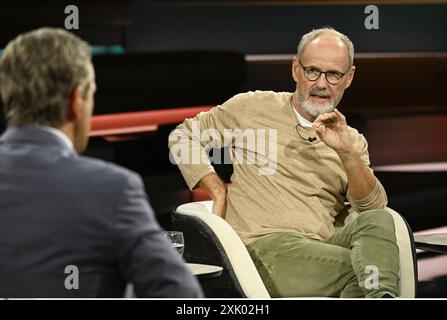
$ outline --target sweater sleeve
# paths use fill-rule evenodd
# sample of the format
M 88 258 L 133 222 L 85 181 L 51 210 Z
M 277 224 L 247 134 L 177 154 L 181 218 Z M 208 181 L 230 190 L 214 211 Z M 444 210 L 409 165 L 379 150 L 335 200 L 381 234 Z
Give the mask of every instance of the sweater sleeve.
M 376 181 L 375 185 L 373 189 L 365 198 L 361 199 L 354 199 L 350 196 L 349 187 L 348 185 L 347 196 L 348 200 L 355 211 L 362 212 L 368 210 L 377 209 L 381 209 L 386 207 L 388 202 L 387 196 L 384 188 L 381 183 L 374 175 L 372 168 L 370 168 L 370 163 L 368 149 L 368 145 L 367 141 L 364 136 L 360 134 L 358 140 L 358 144 L 360 151 L 360 155 L 361 159 L 364 164 L 370 171 Z
M 178 166 L 190 190 L 196 189 L 201 179 L 208 174 L 215 172 L 208 157 L 208 150 L 212 148 L 220 149 L 231 143 L 231 139 L 226 139 L 225 129 L 234 129 L 241 128 L 241 122 L 244 116 L 244 110 L 245 94 L 239 94 L 230 99 L 222 105 L 219 105 L 207 112 L 201 112 L 196 117 L 187 119 L 173 130 L 169 136 L 170 161 Z

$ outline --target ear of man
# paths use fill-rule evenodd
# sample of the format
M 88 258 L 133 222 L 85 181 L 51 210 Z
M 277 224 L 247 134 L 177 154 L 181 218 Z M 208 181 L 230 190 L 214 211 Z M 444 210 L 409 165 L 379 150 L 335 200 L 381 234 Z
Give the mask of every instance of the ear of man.
M 67 115 L 68 121 L 74 121 L 80 118 L 83 112 L 83 107 L 85 99 L 85 93 L 83 88 L 79 84 L 73 91 L 71 95 L 70 102 L 69 110 Z
M 297 59 L 294 55 L 292 62 L 292 76 L 296 83 L 298 81 L 297 68 Z
M 355 66 L 352 66 L 348 76 L 349 76 L 348 81 L 346 83 L 345 89 L 349 88 L 349 87 L 351 84 L 353 80 L 355 71 Z

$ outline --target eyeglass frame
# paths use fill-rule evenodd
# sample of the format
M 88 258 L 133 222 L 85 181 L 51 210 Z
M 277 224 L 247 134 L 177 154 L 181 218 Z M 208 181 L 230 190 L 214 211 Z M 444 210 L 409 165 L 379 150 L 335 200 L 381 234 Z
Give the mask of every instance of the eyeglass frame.
M 336 70 L 323 71 L 316 67 L 310 66 L 304 66 L 300 60 L 299 58 L 298 60 L 299 64 L 303 70 L 303 74 L 307 81 L 315 82 L 318 81 L 322 74 L 324 73 L 325 77 L 325 79 L 329 84 L 334 85 L 338 85 L 343 79 L 346 74 L 349 73 L 352 66 L 349 66 L 347 70 L 344 72 L 340 72 Z M 319 74 L 317 78 L 313 80 L 308 79 L 306 75 L 306 69 L 309 69 L 307 68 L 312 68 L 319 72 Z M 332 73 L 330 72 L 335 73 L 341 74 L 341 77 L 339 81 L 335 83 L 330 82 L 327 77 L 327 72 Z

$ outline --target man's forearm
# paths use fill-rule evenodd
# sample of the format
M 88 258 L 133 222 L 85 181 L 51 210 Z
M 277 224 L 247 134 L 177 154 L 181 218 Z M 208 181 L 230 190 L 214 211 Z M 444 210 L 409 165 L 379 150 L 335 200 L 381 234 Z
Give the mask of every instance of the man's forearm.
M 224 195 L 226 195 L 226 185 L 220 177 L 215 173 L 210 173 L 205 176 L 200 180 L 199 185 L 204 191 L 208 193 L 213 200 L 220 197 Z
M 226 212 L 226 203 L 227 187 L 224 181 L 215 173 L 210 173 L 204 177 L 200 180 L 199 185 L 204 191 L 208 193 L 208 194 L 214 202 L 213 205 L 213 213 L 218 215 L 223 218 L 225 218 Z
M 340 155 L 339 156 L 343 164 L 345 171 L 347 175 L 349 188 L 349 193 L 352 198 L 356 200 L 360 200 L 366 198 L 373 190 L 376 184 L 376 180 L 370 171 L 363 163 L 357 151 L 354 151 L 349 153 Z

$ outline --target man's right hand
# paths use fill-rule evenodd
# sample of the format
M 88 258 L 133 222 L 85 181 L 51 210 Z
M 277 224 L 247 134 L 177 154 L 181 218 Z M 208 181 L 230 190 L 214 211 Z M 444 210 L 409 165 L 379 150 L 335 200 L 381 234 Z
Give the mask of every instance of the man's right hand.
M 227 187 L 223 180 L 215 173 L 210 173 L 204 177 L 200 180 L 199 185 L 209 195 L 213 201 L 213 213 L 219 216 L 225 220 L 227 205 L 226 199 L 227 191 Z

